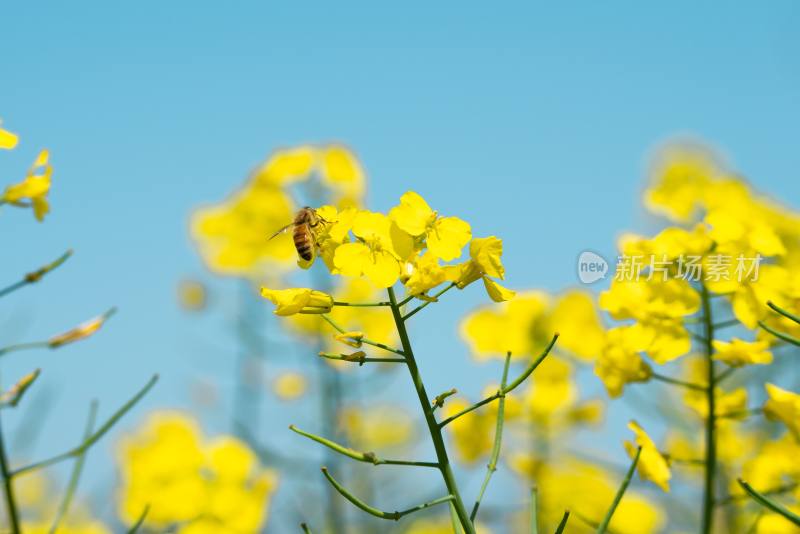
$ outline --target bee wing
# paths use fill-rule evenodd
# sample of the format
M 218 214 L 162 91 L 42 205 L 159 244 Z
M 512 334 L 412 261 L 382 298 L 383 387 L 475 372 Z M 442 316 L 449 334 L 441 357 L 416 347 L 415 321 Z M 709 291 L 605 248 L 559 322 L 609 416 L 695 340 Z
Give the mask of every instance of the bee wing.
M 279 230 L 272 235 L 269 239 L 270 240 L 285 232 L 291 228 L 295 226 L 294 223 L 290 223 Z

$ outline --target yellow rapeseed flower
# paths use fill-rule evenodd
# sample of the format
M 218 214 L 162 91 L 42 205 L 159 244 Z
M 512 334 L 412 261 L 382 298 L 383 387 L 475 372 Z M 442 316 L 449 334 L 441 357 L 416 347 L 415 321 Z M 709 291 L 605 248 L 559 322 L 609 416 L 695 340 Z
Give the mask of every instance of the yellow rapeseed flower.
M 719 340 L 713 340 L 712 344 L 715 351 L 713 359 L 722 361 L 731 366 L 738 367 L 749 364 L 768 364 L 772 362 L 772 356 L 771 352 L 767 350 L 769 345 L 766 341 L 752 342 L 747 342 L 737 338 L 733 338 L 730 342 L 726 342 Z
M 655 444 L 640 425 L 636 421 L 632 420 L 628 423 L 628 428 L 634 432 L 635 436 L 635 444 L 625 440 L 624 444 L 629 456 L 632 458 L 636 455 L 637 448 L 641 447 L 641 452 L 637 466 L 637 471 L 642 479 L 651 481 L 661 488 L 664 492 L 669 492 L 669 481 L 671 477 L 671 473 L 667 461 L 659 451 Z
M 365 275 L 375 285 L 381 287 L 390 287 L 399 279 L 401 270 L 397 241 L 403 238 L 393 231 L 391 219 L 383 214 L 365 211 L 359 211 L 353 221 L 353 234 L 358 237 L 361 241 L 342 244 L 335 249 L 334 264 L 339 273 L 345 276 L 360 276 Z
M 425 239 L 428 251 L 436 257 L 446 261 L 453 260 L 460 256 L 462 248 L 470 241 L 471 235 L 470 225 L 457 217 L 440 217 L 437 212 L 433 211 L 424 199 L 418 194 L 412 191 L 408 191 L 402 195 L 399 205 L 390 210 L 389 215 L 398 227 L 412 236 Z
M 768 382 L 765 386 L 769 397 L 764 406 L 764 412 L 767 418 L 783 422 L 796 438 L 800 441 L 800 394 L 794 393 L 779 387 Z
M 49 154 L 48 150 L 42 150 L 39 154 L 22 182 L 7 187 L 0 197 L 0 201 L 20 206 L 26 206 L 29 201 L 37 220 L 42 221 L 49 210 L 49 203 L 47 198 L 51 185 L 52 167 L 49 162 Z
M 475 238 L 470 243 L 470 259 L 459 265 L 446 268 L 448 278 L 455 283 L 460 290 L 481 278 L 488 295 L 494 302 L 501 302 L 510 300 L 514 298 L 515 292 L 507 289 L 496 282 L 494 278 L 504 279 L 505 270 L 501 260 L 503 249 L 502 240 L 494 236 L 483 238 Z
M 608 329 L 605 342 L 593 371 L 602 381 L 609 395 L 613 398 L 621 395 L 626 384 L 634 382 L 646 382 L 652 377 L 652 369 L 640 356 L 641 347 L 636 344 L 637 339 L 632 335 L 633 329 L 632 325 Z
M 2 128 L 2 122 L 0 119 L 0 149 L 6 149 L 10 150 L 15 148 L 18 142 L 18 136 L 11 132 Z

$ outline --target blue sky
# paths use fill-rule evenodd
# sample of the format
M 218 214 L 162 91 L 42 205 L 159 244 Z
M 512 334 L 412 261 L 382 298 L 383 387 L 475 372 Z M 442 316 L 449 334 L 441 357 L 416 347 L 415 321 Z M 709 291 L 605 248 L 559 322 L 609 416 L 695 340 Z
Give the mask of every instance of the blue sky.
M 26 456 L 53 453 L 78 439 L 89 398 L 99 397 L 105 414 L 158 371 L 163 381 L 122 427 L 131 426 L 152 406 L 188 404 L 187 386 L 193 377 L 214 377 L 226 402 L 235 345 L 222 313 L 199 319 L 182 314 L 174 303 L 174 284 L 187 274 L 211 281 L 222 306 L 230 310 L 237 295 L 233 283 L 215 281 L 203 268 L 187 237 L 187 219 L 194 206 L 219 200 L 273 149 L 303 142 L 344 141 L 359 154 L 370 176 L 370 207 L 385 210 L 408 188 L 422 193 L 437 210 L 469 220 L 476 234 L 504 238 L 509 285 L 518 289 L 536 287 L 556 290 L 576 284 L 575 259 L 587 247 L 612 256 L 615 237 L 624 229 L 652 230 L 658 223 L 645 217 L 639 203 L 647 157 L 656 145 L 678 134 L 711 141 L 755 186 L 799 207 L 800 72 L 797 30 L 800 10 L 795 2 L 762 3 L 630 2 L 512 3 L 408 3 L 392 5 L 369 2 L 310 4 L 149 2 L 135 4 L 31 2 L 4 6 L 0 11 L 0 118 L 23 139 L 20 147 L 0 160 L 2 185 L 19 177 L 40 147 L 50 148 L 55 169 L 51 215 L 40 225 L 27 213 L 5 208 L 0 214 L 2 276 L 9 281 L 72 246 L 76 257 L 46 281 L 4 300 L 0 315 L 0 343 L 44 337 L 116 305 L 121 311 L 96 339 L 58 351 L 5 356 L 2 371 L 6 382 L 35 366 L 43 366 L 42 385 L 58 399 L 45 423 L 44 438 L 35 451 L 15 451 Z M 441 328 L 417 332 L 421 353 L 449 355 L 423 362 L 435 392 L 452 386 L 445 370 L 465 357 L 463 345 L 453 339 L 461 312 L 484 299 L 476 287 L 441 305 L 431 317 Z M 465 373 L 466 391 L 478 394 L 484 370 Z M 206 421 L 211 429 L 225 430 L 223 411 Z M 90 471 L 98 478 L 111 465 L 95 462 Z M 19 417 L 8 416 L 12 430 Z

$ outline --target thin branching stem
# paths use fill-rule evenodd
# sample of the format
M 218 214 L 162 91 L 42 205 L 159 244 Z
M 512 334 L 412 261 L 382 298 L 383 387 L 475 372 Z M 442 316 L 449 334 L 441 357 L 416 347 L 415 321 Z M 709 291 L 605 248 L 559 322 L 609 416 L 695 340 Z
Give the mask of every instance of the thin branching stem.
M 73 252 L 72 250 L 68 250 L 58 258 L 52 262 L 32 272 L 26 274 L 23 279 L 0 290 L 0 298 L 5 296 L 29 284 L 36 283 L 46 274 L 57 268 L 67 260 L 71 256 Z
M 470 519 L 474 522 L 481 502 L 493 473 L 496 471 L 502 442 L 502 437 L 504 422 L 505 398 L 504 392 L 499 399 L 495 435 L 486 474 L 470 515 Z M 500 388 L 502 393 L 506 387 L 511 356 L 511 352 L 508 352 L 505 359 Z
M 689 389 L 705 392 L 707 390 L 707 386 L 693 383 L 685 381 L 668 376 L 653 372 L 650 376 L 654 379 L 662 382 L 683 387 Z
M 558 338 L 560 334 L 556 333 L 540 355 L 534 360 L 529 365 L 515 380 L 489 397 L 483 399 L 448 418 L 439 423 L 439 427 L 443 427 L 460 417 L 493 401 L 511 392 L 517 387 L 524 382 L 527 378 L 549 354 Z
M 780 504 L 767 497 L 767 496 L 751 487 L 748 483 L 741 479 L 737 479 L 739 484 L 750 497 L 764 507 L 782 516 L 791 522 L 800 527 L 800 516 L 789 510 Z
M 367 357 L 363 353 L 349 354 L 338 354 L 334 353 L 320 352 L 319 356 L 326 359 L 344 361 L 356 363 L 362 365 L 365 363 L 405 363 L 405 359 L 401 358 L 383 358 Z
M 605 534 L 608 528 L 612 518 L 619 504 L 631 481 L 641 454 L 641 447 L 639 447 L 623 480 L 604 518 L 597 528 L 597 534 Z
M 397 349 L 389 346 L 385 344 L 378 342 L 372 340 L 367 338 L 361 338 L 360 341 L 361 343 L 373 346 L 404 357 L 403 351 Z M 322 318 L 341 334 L 345 333 L 346 330 L 333 321 L 327 314 L 320 314 Z
M 706 389 L 707 407 L 707 416 L 705 424 L 705 453 L 704 486 L 701 530 L 702 534 L 711 534 L 713 529 L 717 457 L 716 434 L 716 410 L 715 387 L 716 379 L 713 352 L 714 326 L 710 299 L 708 290 L 703 283 L 701 289 L 701 296 L 705 342 L 703 347 L 707 366 L 707 385 Z
M 563 533 L 565 529 L 570 515 L 570 511 L 566 510 L 555 532 L 555 534 L 561 534 Z
M 532 486 L 530 490 L 530 534 L 538 534 L 538 491 L 536 486 Z
M 129 534 L 136 534 L 142 526 L 148 514 L 150 509 L 150 504 L 146 504 L 142 512 L 137 520 L 127 532 Z
M 432 302 L 436 302 L 438 298 L 451 289 L 456 286 L 456 282 L 451 282 L 450 284 L 435 294 L 428 300 L 416 308 L 415 308 L 403 316 L 401 320 L 406 321 L 414 315 L 426 307 Z
M 340 301 L 334 301 L 333 304 L 334 306 L 353 307 L 383 307 L 392 305 L 388 302 L 366 303 L 352 303 Z
M 738 319 L 733 318 L 725 321 L 713 324 L 714 330 L 718 330 L 726 328 L 733 326 L 736 326 L 741 324 Z
M 300 524 L 300 526 L 304 534 L 312 534 L 312 532 L 309 526 L 304 522 Z
M 427 392 L 415 359 L 409 336 L 393 290 L 390 286 L 387 290 L 389 299 L 392 304 L 391 309 L 397 331 L 400 338 L 407 364 L 429 432 L 436 454 L 440 472 L 455 510 L 465 534 L 475 534 L 475 529 L 466 510 L 451 468 L 441 429 L 436 419 L 430 403 L 430 398 Z
M 46 348 L 50 347 L 49 341 L 37 341 L 33 342 L 28 342 L 15 344 L 0 348 L 0 356 L 6 355 L 6 353 L 24 350 L 28 350 Z
M 795 482 L 786 484 L 759 492 L 762 496 L 782 495 L 793 491 L 799 487 L 800 483 Z M 750 498 L 748 495 L 740 495 L 730 495 L 722 499 L 716 501 L 717 506 L 724 506 L 739 501 Z
M 19 514 L 16 503 L 13 486 L 13 475 L 10 471 L 6 449 L 2 431 L 0 427 L 0 474 L 2 474 L 3 480 L 4 493 L 6 508 L 12 534 L 18 534 L 21 532 L 20 527 Z
M 54 534 L 57 530 L 62 519 L 67 515 L 79 483 L 88 448 L 76 457 L 64 495 L 59 506 L 52 524 L 49 530 L 50 534 Z M 94 426 L 96 418 L 98 406 L 97 401 L 92 401 L 90 405 L 89 414 L 83 438 L 85 441 L 91 436 Z
M 800 339 L 785 333 L 779 331 L 769 326 L 762 321 L 759 321 L 759 326 L 764 330 L 768 332 L 774 336 L 782 340 L 797 346 L 800 346 Z
M 28 472 L 38 470 L 60 462 L 70 458 L 75 458 L 91 447 L 105 435 L 114 425 L 119 420 L 143 398 L 155 384 L 158 379 L 157 373 L 148 381 L 146 385 L 114 413 L 93 433 L 79 445 L 65 452 L 47 459 L 24 466 L 12 471 L 9 476 L 14 477 Z
M 376 465 L 395 465 L 414 466 L 438 468 L 438 463 L 432 462 L 409 461 L 403 460 L 394 460 L 379 458 L 374 452 L 361 452 L 339 444 L 333 441 L 300 429 L 293 425 L 288 427 L 296 433 L 323 445 L 336 452 L 355 460 Z
M 733 374 L 738 368 L 736 367 L 729 367 L 722 372 L 716 375 L 715 385 L 719 385 L 721 383 Z
M 772 302 L 768 300 L 767 305 L 773 310 L 796 323 L 800 324 L 800 316 L 794 314 L 778 306 Z
M 388 512 L 380 510 L 365 503 L 356 497 L 345 488 L 323 467 L 322 471 L 325 477 L 330 483 L 340 494 L 357 507 L 371 515 L 379 518 L 396 521 L 404 516 L 443 503 L 453 501 L 453 496 L 449 495 L 413 507 L 402 511 Z

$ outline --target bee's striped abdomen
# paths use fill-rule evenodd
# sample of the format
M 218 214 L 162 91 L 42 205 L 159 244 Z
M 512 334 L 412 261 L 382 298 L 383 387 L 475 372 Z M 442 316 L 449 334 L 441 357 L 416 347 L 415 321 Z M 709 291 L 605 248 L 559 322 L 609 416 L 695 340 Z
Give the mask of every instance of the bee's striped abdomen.
M 294 228 L 293 237 L 295 246 L 299 256 L 306 261 L 310 261 L 313 256 L 313 241 L 310 230 L 307 224 L 299 224 Z

